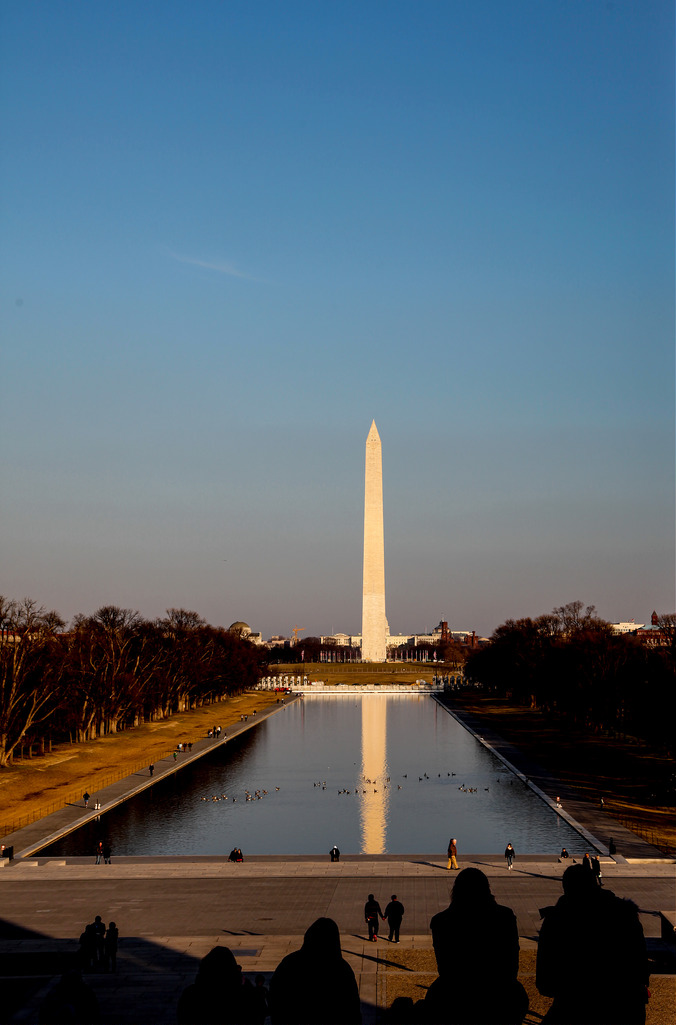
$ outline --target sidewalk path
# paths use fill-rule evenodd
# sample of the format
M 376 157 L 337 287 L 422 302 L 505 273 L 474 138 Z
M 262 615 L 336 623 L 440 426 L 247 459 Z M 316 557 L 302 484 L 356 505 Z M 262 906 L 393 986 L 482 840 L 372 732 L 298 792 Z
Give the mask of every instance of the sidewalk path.
M 216 944 L 229 945 L 247 975 L 263 972 L 268 978 L 284 955 L 300 945 L 304 931 L 319 915 L 333 917 L 340 927 L 344 954 L 358 977 L 365 1025 L 375 1023 L 379 1007 L 391 1001 L 396 970 L 401 978 L 420 967 L 405 967 L 431 950 L 430 917 L 447 905 L 454 875 L 445 869 L 446 858 L 439 855 L 391 858 L 353 857 L 332 865 L 327 858 L 252 858 L 237 866 L 222 858 L 119 858 L 110 865 L 95 865 L 92 859 L 25 859 L 1 871 L 0 964 L 4 965 L 5 1022 L 20 1025 L 36 1021 L 39 1004 L 58 973 L 56 957 L 76 953 L 82 927 L 100 913 L 105 923 L 114 918 L 122 935 L 116 975 L 86 975 L 102 1006 L 104 1024 L 133 1025 L 138 1022 L 173 1025 L 179 993 L 193 980 L 199 960 Z M 524 958 L 535 949 L 540 919 L 539 908 L 555 903 L 561 893 L 562 864 L 555 859 L 520 858 L 514 871 L 508 873 L 500 858 L 461 858 L 461 868 L 473 864 L 488 873 L 495 898 L 516 912 Z M 615 864 L 606 858 L 603 881 L 619 895 L 633 898 L 641 907 L 643 927 L 652 944 L 657 944 L 661 925 L 655 912 L 674 908 L 674 866 L 665 864 Z M 362 907 L 370 891 L 383 903 L 395 892 L 406 906 L 400 945 L 391 946 L 383 929 L 378 945 L 366 942 Z M 431 980 L 428 967 L 415 984 L 421 995 Z M 34 976 L 27 992 L 25 974 Z M 11 974 L 12 955 L 19 967 Z

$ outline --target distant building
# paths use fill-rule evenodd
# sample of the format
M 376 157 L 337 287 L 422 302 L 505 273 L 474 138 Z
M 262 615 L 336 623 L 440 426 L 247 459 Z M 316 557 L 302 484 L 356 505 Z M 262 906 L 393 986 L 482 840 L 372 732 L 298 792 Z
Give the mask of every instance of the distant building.
M 246 639 L 256 644 L 261 645 L 265 643 L 260 632 L 256 633 L 253 632 L 248 624 L 242 621 L 236 621 L 228 628 L 228 632 L 239 635 L 241 638 Z
M 486 638 L 477 638 L 475 631 L 465 630 L 449 630 L 446 620 L 442 622 L 430 632 L 422 634 L 392 634 L 387 631 L 386 640 L 387 651 L 393 655 L 401 649 L 409 649 L 423 647 L 436 647 L 445 642 L 454 641 L 459 644 L 474 647 L 478 644 L 485 642 Z M 345 633 L 337 633 L 320 637 L 320 641 L 322 645 L 344 648 L 361 649 L 362 635 L 349 635 Z

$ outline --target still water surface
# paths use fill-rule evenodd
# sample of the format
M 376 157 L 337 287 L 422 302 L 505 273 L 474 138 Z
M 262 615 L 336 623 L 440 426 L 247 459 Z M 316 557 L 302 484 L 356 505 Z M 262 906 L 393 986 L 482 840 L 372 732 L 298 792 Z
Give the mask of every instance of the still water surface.
M 501 853 L 510 841 L 518 853 L 558 853 L 563 846 L 579 854 L 589 845 L 429 696 L 363 695 L 352 697 L 311 697 L 298 701 L 184 769 L 48 848 L 49 854 L 91 854 L 99 838 L 109 838 L 114 855 L 202 855 L 227 853 L 236 845 L 246 854 L 324 854 L 336 843 L 343 853 L 402 854 L 444 852 L 451 834 L 458 839 L 459 855 Z

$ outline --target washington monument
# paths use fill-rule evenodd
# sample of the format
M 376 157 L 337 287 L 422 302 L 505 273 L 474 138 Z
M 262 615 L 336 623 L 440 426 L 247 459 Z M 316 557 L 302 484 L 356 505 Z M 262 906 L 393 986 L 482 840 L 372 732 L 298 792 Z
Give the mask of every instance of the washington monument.
M 366 440 L 365 471 L 364 544 L 363 575 L 362 644 L 362 660 L 369 662 L 385 662 L 387 653 L 386 645 L 387 625 L 385 607 L 384 550 L 382 472 L 382 455 L 381 442 L 374 420 Z

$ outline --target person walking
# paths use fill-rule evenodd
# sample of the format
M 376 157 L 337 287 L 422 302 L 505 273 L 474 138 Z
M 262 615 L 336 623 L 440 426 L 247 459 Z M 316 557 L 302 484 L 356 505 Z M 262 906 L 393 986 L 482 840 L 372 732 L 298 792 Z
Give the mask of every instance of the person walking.
M 389 930 L 389 934 L 388 938 L 390 942 L 399 943 L 399 934 L 401 923 L 405 910 L 403 905 L 397 898 L 397 894 L 392 894 L 391 899 L 386 907 L 384 917 L 388 922 Z
M 90 799 L 90 795 L 89 793 L 85 791 L 83 795 L 83 800 L 85 809 L 86 808 L 88 808 L 89 801 Z
M 102 862 L 104 854 L 103 841 L 98 841 L 96 848 L 96 859 L 95 864 L 98 865 Z
M 457 853 L 457 843 L 456 838 L 451 838 L 448 847 L 448 859 L 447 870 L 458 870 Z
M 104 864 L 111 864 L 112 851 L 110 843 L 106 842 L 103 846 L 103 856 Z
M 364 915 L 368 928 L 368 940 L 376 943 L 378 935 L 379 919 L 386 920 L 378 901 L 374 899 L 374 894 L 370 893 L 368 897 L 367 901 L 364 907 Z
M 151 763 L 149 766 L 149 774 L 152 778 L 153 775 L 155 766 Z
M 513 865 L 513 861 L 515 857 L 515 851 L 511 843 L 508 843 L 504 853 L 505 858 L 507 861 L 508 870 L 511 870 Z

